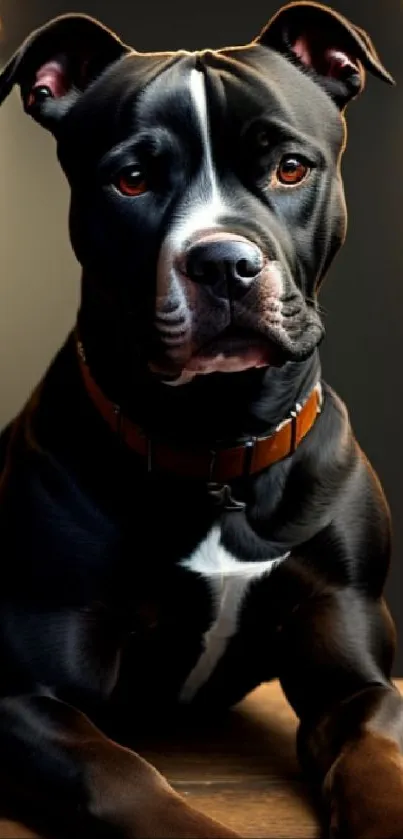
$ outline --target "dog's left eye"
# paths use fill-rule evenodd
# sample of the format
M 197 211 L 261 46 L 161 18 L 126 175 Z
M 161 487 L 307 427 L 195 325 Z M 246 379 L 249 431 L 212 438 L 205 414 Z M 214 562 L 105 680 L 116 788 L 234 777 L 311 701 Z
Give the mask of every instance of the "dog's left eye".
M 308 175 L 310 171 L 310 168 L 306 161 L 301 158 L 294 156 L 287 156 L 282 159 L 274 175 L 273 182 L 274 180 L 273 187 L 280 184 L 284 186 L 294 186 L 301 183 Z
M 137 169 L 132 167 L 122 170 L 118 175 L 114 183 L 119 192 L 128 197 L 135 197 L 141 195 L 147 191 L 147 184 L 142 173 Z

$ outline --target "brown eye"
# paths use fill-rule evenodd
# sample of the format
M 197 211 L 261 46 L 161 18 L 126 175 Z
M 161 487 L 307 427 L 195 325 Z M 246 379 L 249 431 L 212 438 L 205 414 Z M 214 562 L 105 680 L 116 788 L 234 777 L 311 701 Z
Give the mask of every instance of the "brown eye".
M 285 186 L 294 186 L 302 182 L 307 176 L 310 170 L 308 165 L 304 161 L 296 157 L 290 156 L 282 159 L 275 174 L 274 181 Z
M 116 188 L 124 195 L 130 197 L 135 197 L 144 194 L 147 190 L 147 183 L 139 170 L 133 168 L 131 169 L 126 169 L 119 173 L 118 177 L 115 183 Z

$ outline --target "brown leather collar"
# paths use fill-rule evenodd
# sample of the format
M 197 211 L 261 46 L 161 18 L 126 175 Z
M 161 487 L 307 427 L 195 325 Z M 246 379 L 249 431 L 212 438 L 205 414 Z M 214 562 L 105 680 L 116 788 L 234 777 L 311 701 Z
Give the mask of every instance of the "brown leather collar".
M 199 479 L 219 484 L 257 473 L 292 454 L 313 426 L 322 406 L 322 386 L 318 383 L 303 404 L 297 403 L 291 414 L 272 434 L 262 437 L 254 437 L 230 447 L 220 447 L 214 450 L 207 448 L 175 448 L 162 440 L 150 439 L 143 430 L 122 413 L 119 407 L 107 398 L 93 378 L 87 363 L 82 343 L 76 339 L 80 367 L 85 387 L 95 406 L 113 431 L 117 434 L 126 445 L 146 460 L 148 471 L 161 470 L 172 472 L 179 476 Z

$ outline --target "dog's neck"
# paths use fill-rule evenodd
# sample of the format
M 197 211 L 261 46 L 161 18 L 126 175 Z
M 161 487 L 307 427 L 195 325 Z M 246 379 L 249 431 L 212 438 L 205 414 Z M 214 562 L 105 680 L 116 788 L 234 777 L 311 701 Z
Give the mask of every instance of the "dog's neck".
M 304 362 L 289 362 L 279 368 L 272 367 L 231 374 L 212 374 L 197 377 L 187 385 L 171 386 L 160 381 L 148 371 L 146 364 L 131 349 L 128 332 L 112 311 L 83 296 L 78 318 L 78 330 L 85 349 L 87 363 L 96 382 L 110 400 L 119 405 L 124 414 L 150 434 L 154 432 L 174 441 L 206 443 L 226 442 L 250 435 L 260 435 L 270 432 L 289 416 L 297 402 L 303 402 L 320 379 L 321 371 L 318 351 Z

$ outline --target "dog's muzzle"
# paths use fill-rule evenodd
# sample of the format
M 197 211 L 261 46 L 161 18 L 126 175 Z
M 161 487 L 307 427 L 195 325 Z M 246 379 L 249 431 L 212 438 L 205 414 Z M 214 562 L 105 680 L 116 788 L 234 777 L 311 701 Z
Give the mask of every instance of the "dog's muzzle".
M 174 239 L 167 240 L 161 251 L 158 267 L 154 343 L 150 348 L 149 368 L 163 379 L 183 383 L 195 376 L 210 373 L 237 372 L 249 369 L 282 364 L 286 358 L 302 358 L 316 346 L 321 328 L 316 312 L 306 305 L 302 294 L 295 285 L 273 247 L 270 253 L 262 250 L 257 243 L 233 231 L 206 229 L 190 237 L 176 249 Z

